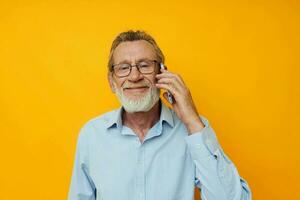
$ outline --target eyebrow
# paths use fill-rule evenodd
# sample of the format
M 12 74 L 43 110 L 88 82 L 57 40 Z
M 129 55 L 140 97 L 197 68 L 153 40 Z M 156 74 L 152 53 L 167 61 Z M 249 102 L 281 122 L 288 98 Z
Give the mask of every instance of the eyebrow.
M 135 61 L 138 62 L 139 62 L 147 60 L 156 60 L 154 59 L 148 58 L 144 57 L 146 58 L 140 58 Z M 119 64 L 128 63 L 132 63 L 128 60 L 124 60 L 118 63 Z

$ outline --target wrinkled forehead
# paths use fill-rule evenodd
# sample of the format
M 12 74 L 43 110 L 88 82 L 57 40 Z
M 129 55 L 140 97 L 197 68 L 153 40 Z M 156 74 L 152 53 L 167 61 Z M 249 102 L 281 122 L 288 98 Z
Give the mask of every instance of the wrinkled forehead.
M 154 47 L 148 42 L 144 40 L 140 40 L 136 41 L 129 41 L 123 42 L 118 45 L 114 51 L 113 58 L 113 63 L 117 63 L 124 62 L 133 63 L 137 62 L 141 60 L 150 59 L 156 59 L 156 55 Z

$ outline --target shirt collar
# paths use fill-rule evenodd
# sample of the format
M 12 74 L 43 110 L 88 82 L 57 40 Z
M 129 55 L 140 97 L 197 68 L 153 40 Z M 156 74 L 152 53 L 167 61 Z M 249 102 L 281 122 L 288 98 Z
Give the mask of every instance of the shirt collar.
M 122 115 L 124 111 L 124 109 L 125 108 L 121 107 L 112 112 L 112 114 L 109 119 L 107 125 L 107 129 L 114 126 L 121 130 L 122 126 Z M 160 99 L 159 102 L 161 106 L 160 120 L 159 121 L 160 125 L 162 126 L 163 121 L 167 122 L 171 127 L 174 127 L 174 121 L 172 113 L 172 110 L 165 105 Z
M 108 119 L 107 126 L 106 128 L 117 127 L 119 130 L 122 126 L 122 114 L 124 110 L 124 109 L 125 108 L 121 107 L 117 109 L 112 112 L 110 118 Z

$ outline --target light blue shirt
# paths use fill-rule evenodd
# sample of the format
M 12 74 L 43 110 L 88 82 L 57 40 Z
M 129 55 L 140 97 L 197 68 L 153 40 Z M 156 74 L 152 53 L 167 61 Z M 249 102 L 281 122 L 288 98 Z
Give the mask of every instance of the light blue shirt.
M 215 134 L 207 119 L 202 116 L 199 117 L 205 126 L 202 130 L 189 136 L 186 127 L 177 116 L 173 110 L 162 104 L 160 120 L 149 130 L 142 143 L 132 129 L 122 125 L 122 117 L 123 107 L 92 119 L 83 126 L 79 134 L 73 171 L 68 200 L 194 200 L 194 188 L 198 187 L 201 191 L 202 200 L 251 200 L 251 191 L 246 181 L 240 177 L 234 164 L 225 154 L 218 142 Z

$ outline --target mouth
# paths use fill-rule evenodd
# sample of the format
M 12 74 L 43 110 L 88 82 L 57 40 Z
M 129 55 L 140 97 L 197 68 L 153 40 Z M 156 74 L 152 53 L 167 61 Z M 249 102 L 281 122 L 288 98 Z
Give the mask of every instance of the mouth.
M 144 92 L 148 90 L 150 88 L 147 86 L 138 86 L 140 87 L 136 87 L 124 88 L 124 91 L 135 92 Z

